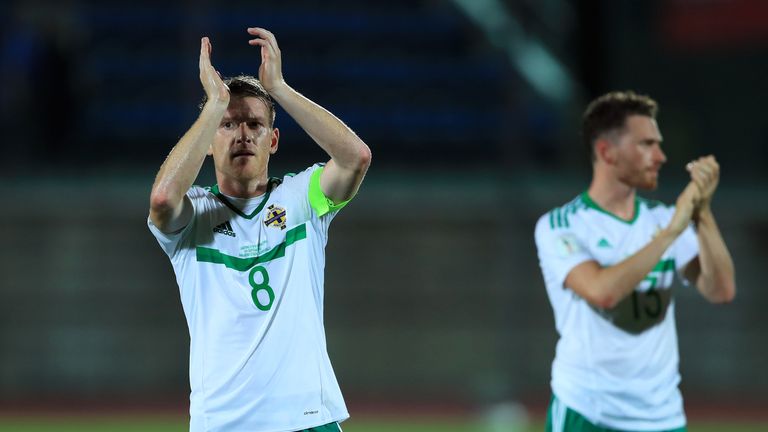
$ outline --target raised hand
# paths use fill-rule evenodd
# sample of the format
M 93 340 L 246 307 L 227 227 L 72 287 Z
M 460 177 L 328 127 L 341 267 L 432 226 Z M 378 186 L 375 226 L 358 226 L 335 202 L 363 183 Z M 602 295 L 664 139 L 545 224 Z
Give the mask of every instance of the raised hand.
M 697 210 L 708 207 L 719 182 L 719 165 L 713 156 L 711 155 L 705 157 L 701 157 L 687 164 L 686 167 L 691 176 L 692 182 L 696 184 L 700 192 L 700 202 Z
M 284 82 L 282 72 L 281 57 L 281 53 L 275 37 L 272 33 L 265 29 L 257 27 L 247 28 L 248 34 L 257 37 L 248 41 L 251 46 L 261 46 L 261 64 L 259 70 L 259 80 L 264 87 L 270 94 L 280 85 Z
M 228 105 L 230 97 L 229 89 L 222 80 L 221 76 L 211 64 L 210 56 L 212 51 L 212 46 L 208 37 L 201 38 L 201 44 L 199 64 L 200 72 L 200 80 L 206 93 L 207 99 L 209 101 L 225 107 Z
M 678 235 L 684 231 L 691 221 L 695 210 L 699 204 L 700 200 L 700 192 L 698 186 L 692 181 L 687 186 L 677 199 L 675 212 L 667 228 L 677 235 Z

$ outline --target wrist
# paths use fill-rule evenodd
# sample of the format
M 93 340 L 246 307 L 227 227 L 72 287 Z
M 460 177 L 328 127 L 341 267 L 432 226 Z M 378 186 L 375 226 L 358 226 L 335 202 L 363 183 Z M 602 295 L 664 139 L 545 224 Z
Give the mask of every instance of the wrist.
M 697 208 L 697 211 L 701 214 L 706 213 L 710 213 L 711 215 L 711 211 L 710 200 L 705 200 L 700 203 L 698 210 Z
M 285 81 L 282 77 L 281 79 L 276 81 L 276 83 L 268 88 L 266 86 L 265 88 L 272 98 L 278 101 L 285 96 L 285 95 L 293 90 Z
M 227 109 L 230 101 L 216 100 L 212 99 L 208 99 L 203 106 L 201 112 L 201 116 L 223 116 Z
M 694 221 L 697 226 L 702 223 L 706 223 L 714 219 L 709 203 L 707 202 L 700 207 L 694 214 Z
M 669 226 L 666 228 L 661 230 L 656 237 L 668 247 L 668 246 L 672 244 L 677 237 L 681 235 L 683 231 L 687 228 L 687 225 L 680 227 L 675 227 Z

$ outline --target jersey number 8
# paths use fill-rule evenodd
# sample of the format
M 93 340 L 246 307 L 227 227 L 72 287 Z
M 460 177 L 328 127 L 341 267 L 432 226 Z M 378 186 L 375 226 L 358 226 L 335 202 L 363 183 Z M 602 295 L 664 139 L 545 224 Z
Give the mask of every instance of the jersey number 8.
M 249 278 L 249 282 L 252 287 L 251 296 L 253 301 L 257 308 L 263 311 L 267 311 L 271 309 L 275 296 L 273 289 L 269 285 L 269 276 L 267 270 L 262 266 L 256 266 L 250 271 Z M 260 301 L 258 294 L 262 291 L 266 293 L 268 300 L 265 304 Z M 257 283 L 254 276 L 259 272 L 261 275 L 261 281 Z

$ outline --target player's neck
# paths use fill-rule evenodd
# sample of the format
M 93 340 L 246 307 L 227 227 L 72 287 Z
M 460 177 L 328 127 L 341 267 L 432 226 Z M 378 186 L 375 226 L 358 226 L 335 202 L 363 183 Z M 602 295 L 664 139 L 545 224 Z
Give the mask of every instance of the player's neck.
M 268 177 L 266 173 L 254 179 L 238 179 L 222 175 L 217 172 L 217 181 L 220 192 L 227 196 L 239 198 L 251 198 L 263 195 L 268 190 Z
M 635 207 L 636 189 L 616 180 L 602 178 L 595 175 L 588 190 L 588 195 L 593 201 L 603 209 L 625 220 L 630 220 L 634 218 Z

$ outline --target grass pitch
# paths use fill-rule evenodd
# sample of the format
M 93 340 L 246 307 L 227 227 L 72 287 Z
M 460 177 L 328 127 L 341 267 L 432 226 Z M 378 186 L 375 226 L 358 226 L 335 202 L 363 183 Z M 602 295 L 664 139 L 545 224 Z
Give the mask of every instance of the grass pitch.
M 170 416 L 94 416 L 80 417 L 68 415 L 22 416 L 12 415 L 0 415 L 0 432 L 188 432 L 187 419 Z M 354 417 L 342 424 L 344 432 L 510 432 L 541 432 L 545 429 L 541 420 L 532 422 L 526 425 L 491 425 L 471 419 L 409 418 L 395 418 L 377 419 L 368 417 L 358 418 Z M 711 422 L 690 424 L 688 428 L 690 432 L 758 432 L 768 430 L 768 423 L 756 422 Z

